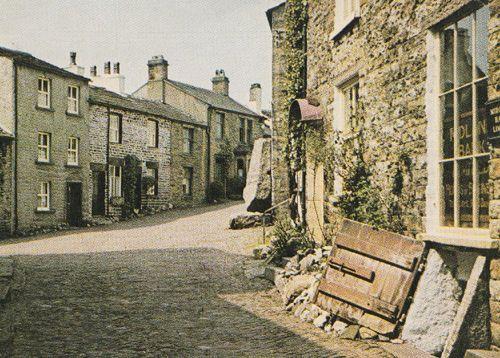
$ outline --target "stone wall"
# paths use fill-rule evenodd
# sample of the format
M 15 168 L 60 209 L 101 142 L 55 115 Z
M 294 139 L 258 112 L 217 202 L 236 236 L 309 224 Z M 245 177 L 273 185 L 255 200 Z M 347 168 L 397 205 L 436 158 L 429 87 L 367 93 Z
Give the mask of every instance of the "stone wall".
M 67 182 L 78 182 L 82 184 L 82 212 L 84 220 L 90 218 L 91 210 L 91 204 L 88 186 L 88 171 L 90 159 L 89 150 L 88 103 L 88 87 L 85 82 L 22 66 L 18 66 L 17 75 L 17 86 L 18 130 L 16 137 L 18 155 L 17 172 L 17 205 L 18 227 L 19 231 L 30 230 L 40 227 L 56 226 L 67 223 Z M 51 79 L 51 109 L 36 108 L 39 75 Z M 37 163 L 37 157 L 38 131 L 51 133 L 51 158 L 50 163 Z M 47 212 L 37 212 L 37 195 L 40 189 L 40 183 L 44 181 L 49 181 L 51 185 L 51 210 Z M 80 115 L 75 115 L 66 114 L 68 85 L 75 85 L 80 87 Z M 67 159 L 68 139 L 71 135 L 79 138 L 79 165 L 75 167 L 67 166 Z
M 0 57 L 0 77 L 3 81 L 0 81 L 0 128 L 12 134 L 14 133 L 14 95 L 14 66 L 12 58 Z
M 4 234 L 10 233 L 12 222 L 12 171 L 12 145 L 10 140 L 4 140 L 0 138 L 0 238 Z
M 151 114 L 110 107 L 109 112 L 122 116 L 122 143 L 109 143 L 109 160 L 123 159 L 128 155 L 136 156 L 142 163 L 142 177 L 146 176 L 147 163 L 155 163 L 158 169 L 158 186 L 157 195 L 151 196 L 142 193 L 142 208 L 164 209 L 170 206 L 179 207 L 188 206 L 201 203 L 205 198 L 204 161 L 204 149 L 205 144 L 204 129 L 195 126 L 195 145 L 193 155 L 183 155 L 183 125 Z M 91 149 L 92 163 L 107 165 L 107 138 L 108 108 L 102 105 L 92 104 L 91 109 L 91 131 L 92 135 L 90 147 Z M 186 166 L 192 167 L 194 176 L 193 196 L 188 198 L 183 195 L 182 191 L 183 169 Z M 147 147 L 147 121 L 150 119 L 156 120 L 159 125 L 157 148 Z M 107 199 L 105 203 L 106 211 L 110 216 L 121 216 L 121 209 L 113 207 Z M 109 196 L 106 187 L 106 199 Z
M 273 46 L 272 47 L 272 81 L 273 85 L 272 94 L 272 108 L 273 112 L 272 129 L 272 199 L 273 205 L 278 204 L 289 198 L 288 172 L 286 158 L 284 152 L 287 139 L 286 130 L 286 122 L 288 119 L 288 112 L 281 110 L 285 96 L 283 92 L 283 83 L 286 69 L 286 65 L 284 49 L 285 31 L 285 23 L 284 15 L 285 5 L 283 4 L 268 11 L 272 35 Z

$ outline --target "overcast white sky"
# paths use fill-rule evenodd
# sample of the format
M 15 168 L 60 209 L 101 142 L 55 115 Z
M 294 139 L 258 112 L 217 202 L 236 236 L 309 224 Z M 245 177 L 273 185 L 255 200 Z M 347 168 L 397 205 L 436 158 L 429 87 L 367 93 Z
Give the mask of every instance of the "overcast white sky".
M 270 108 L 271 94 L 271 35 L 265 14 L 266 9 L 279 4 L 280 0 L 87 0 L 82 1 L 66 0 L 0 0 L 0 46 L 22 50 L 62 67 L 69 63 L 69 51 L 77 51 L 77 63 L 86 67 L 86 76 L 90 66 L 96 64 L 100 73 L 105 61 L 121 62 L 121 71 L 126 77 L 126 88 L 129 93 L 147 81 L 147 61 L 152 55 L 163 54 L 169 62 L 170 78 L 211 89 L 211 81 L 216 69 L 224 69 L 230 80 L 230 96 L 247 105 L 250 84 L 257 82 L 263 85 L 264 108 Z

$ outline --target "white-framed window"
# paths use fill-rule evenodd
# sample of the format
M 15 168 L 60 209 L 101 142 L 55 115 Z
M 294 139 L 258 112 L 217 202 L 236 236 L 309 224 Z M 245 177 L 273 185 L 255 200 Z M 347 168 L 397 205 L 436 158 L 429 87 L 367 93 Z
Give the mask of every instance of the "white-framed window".
M 50 182 L 44 182 L 40 183 L 39 191 L 37 195 L 38 200 L 37 201 L 37 211 L 49 211 L 50 209 L 50 188 L 51 190 Z
M 335 0 L 335 16 L 334 35 L 339 33 L 355 19 L 360 16 L 360 0 Z
M 50 155 L 51 137 L 50 133 L 43 132 L 39 132 L 38 135 L 38 150 L 37 161 L 46 163 L 50 162 Z
M 117 114 L 111 113 L 109 116 L 109 142 L 112 143 L 121 143 L 121 139 L 122 137 L 121 133 L 122 129 L 122 121 L 121 116 Z
M 147 122 L 147 128 L 148 146 L 151 147 L 158 147 L 158 121 L 149 119 Z
M 220 140 L 224 138 L 225 124 L 225 117 L 224 113 L 218 113 L 220 112 L 216 113 L 215 129 L 216 131 L 216 139 Z
M 68 86 L 68 100 L 67 109 L 68 113 L 77 114 L 79 114 L 79 87 L 75 86 Z
M 109 168 L 109 196 L 112 197 L 121 197 L 122 195 L 122 169 L 120 166 L 110 165 Z
M 79 139 L 75 137 L 69 137 L 68 140 L 67 162 L 68 166 L 69 165 L 77 166 L 79 162 Z
M 38 107 L 46 108 L 50 108 L 51 104 L 51 84 L 50 79 L 44 78 L 38 78 L 38 98 L 37 103 Z
M 193 168 L 191 167 L 184 167 L 184 172 L 182 186 L 183 184 L 183 191 L 184 195 L 189 196 L 193 195 L 192 194 L 193 182 Z
M 147 168 L 146 171 L 146 175 L 154 179 L 155 181 L 154 185 L 150 186 L 147 190 L 147 193 L 145 193 L 149 196 L 152 196 L 157 195 L 158 191 L 158 170 L 155 168 Z
M 342 132 L 346 135 L 353 134 L 358 131 L 360 126 L 358 113 L 359 107 L 359 79 L 357 75 L 353 75 L 350 79 L 335 88 L 334 97 L 334 128 Z
M 488 31 L 489 9 L 484 7 L 430 35 L 428 39 L 432 44 L 433 51 L 429 54 L 428 85 L 429 91 L 427 103 L 430 116 L 428 132 L 429 178 L 427 193 L 427 231 L 431 233 L 451 233 L 458 230 L 463 233 L 469 232 L 473 235 L 487 235 L 489 223 L 489 191 L 488 187 L 490 158 L 487 140 L 488 62 Z
M 183 135 L 184 139 L 183 144 L 183 152 L 186 154 L 191 154 L 193 153 L 194 139 L 194 129 L 192 128 L 185 128 L 187 127 L 183 128 Z

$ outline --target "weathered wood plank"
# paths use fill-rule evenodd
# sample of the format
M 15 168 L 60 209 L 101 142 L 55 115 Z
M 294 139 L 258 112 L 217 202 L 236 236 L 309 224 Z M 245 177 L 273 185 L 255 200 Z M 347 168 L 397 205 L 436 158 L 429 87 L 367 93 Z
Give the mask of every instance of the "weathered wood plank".
M 391 319 L 395 318 L 398 312 L 398 307 L 388 302 L 383 301 L 351 288 L 346 287 L 333 283 L 329 283 L 322 281 L 319 286 L 318 290 L 328 295 L 331 295 L 365 309 L 382 315 Z
M 335 269 L 344 273 L 350 274 L 369 281 L 373 281 L 375 274 L 375 272 L 363 266 L 351 263 L 346 260 L 340 259 L 335 257 L 331 257 L 328 261 L 328 263 L 331 268 Z

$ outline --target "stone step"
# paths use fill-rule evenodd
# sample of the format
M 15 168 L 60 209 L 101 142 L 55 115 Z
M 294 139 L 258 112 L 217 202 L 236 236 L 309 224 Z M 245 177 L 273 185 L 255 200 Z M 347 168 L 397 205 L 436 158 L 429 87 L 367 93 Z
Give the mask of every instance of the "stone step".
M 495 352 L 496 351 L 482 350 L 468 350 L 465 355 L 464 358 L 498 358 L 500 357 L 500 353 L 499 351 Z

